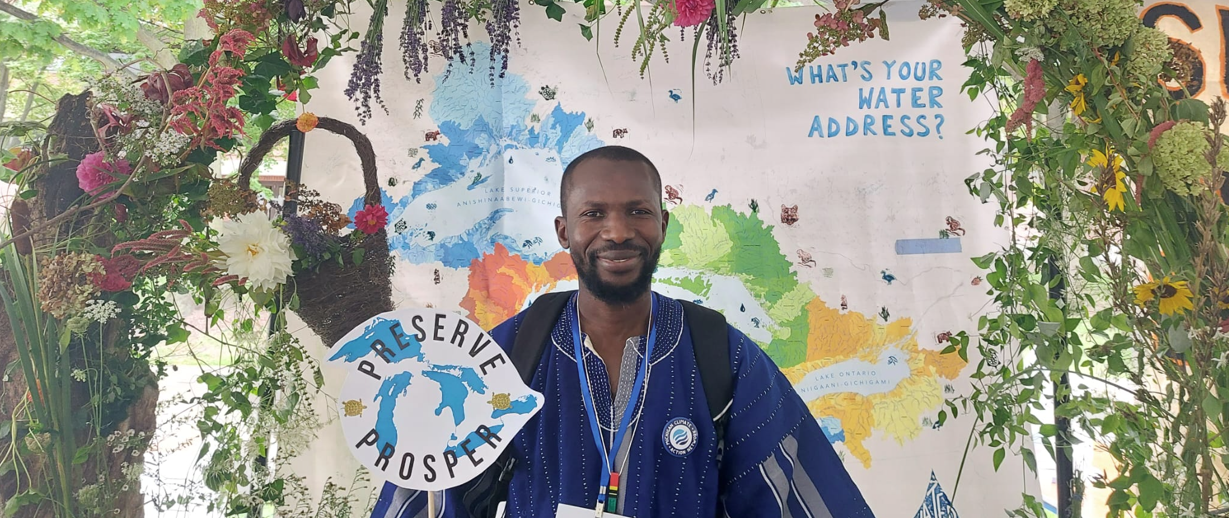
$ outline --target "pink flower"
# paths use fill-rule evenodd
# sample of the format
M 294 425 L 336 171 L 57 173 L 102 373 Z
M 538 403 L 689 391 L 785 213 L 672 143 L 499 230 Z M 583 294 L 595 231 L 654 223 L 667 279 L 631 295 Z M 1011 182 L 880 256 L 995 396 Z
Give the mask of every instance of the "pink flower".
M 124 291 L 131 288 L 133 280 L 137 274 L 141 265 L 140 261 L 132 255 L 121 255 L 108 259 L 104 259 L 100 256 L 95 256 L 103 265 L 103 274 L 92 274 L 92 281 L 100 290 L 108 292 Z
M 1045 90 L 1044 77 L 1040 62 L 1036 59 L 1031 59 L 1026 68 L 1026 75 L 1024 85 L 1023 99 L 1017 109 L 1010 116 L 1005 129 L 1010 132 L 1015 130 L 1023 123 L 1031 132 L 1032 114 L 1039 102 L 1044 98 Z
M 218 59 L 224 51 L 233 53 L 237 57 L 242 58 L 244 55 L 248 46 L 255 38 L 251 33 L 241 29 L 233 29 L 220 37 L 216 50 L 212 53 L 209 61 L 210 65 L 216 65 Z
M 1167 121 L 1156 126 L 1150 133 L 1148 144 L 1149 149 L 1152 149 L 1160 135 L 1171 128 L 1176 125 L 1176 121 Z
M 107 162 L 104 151 L 99 151 L 86 156 L 79 164 L 76 173 L 80 188 L 91 195 L 107 194 L 111 191 L 102 192 L 104 187 L 114 182 L 121 177 L 131 174 L 131 167 L 128 161 L 121 158 L 113 162 Z
M 372 205 L 368 204 L 364 209 L 356 213 L 354 220 L 355 227 L 366 234 L 373 234 L 381 230 L 386 226 L 388 218 L 388 214 L 385 208 L 381 205 Z
M 674 25 L 682 27 L 696 26 L 708 20 L 715 6 L 714 0 L 674 0 L 677 15 L 674 21 Z

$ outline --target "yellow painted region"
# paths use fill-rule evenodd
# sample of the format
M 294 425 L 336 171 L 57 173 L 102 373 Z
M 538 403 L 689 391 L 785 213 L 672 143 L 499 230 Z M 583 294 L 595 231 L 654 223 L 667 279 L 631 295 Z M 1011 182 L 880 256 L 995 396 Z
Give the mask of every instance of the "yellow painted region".
M 673 213 L 683 228 L 680 238 L 682 243 L 678 250 L 687 257 L 687 265 L 693 268 L 702 268 L 724 257 L 732 250 L 733 246 L 728 233 L 720 222 L 713 219 L 703 210 L 686 210 Z
M 820 298 L 814 297 L 807 306 L 808 315 L 808 346 L 806 359 L 809 361 L 825 359 L 845 360 L 857 357 L 863 348 L 872 344 L 873 324 L 857 313 L 842 314 L 836 309 L 828 307 Z
M 942 388 L 934 377 L 922 375 L 914 371 L 913 375 L 901 381 L 894 390 L 883 394 L 875 394 L 868 397 L 873 403 L 874 421 L 882 431 L 903 445 L 905 441 L 915 439 L 921 431 L 920 423 L 922 414 L 943 404 Z
M 869 450 L 863 445 L 863 441 L 870 436 L 872 429 L 876 427 L 878 416 L 872 409 L 873 403 L 867 398 L 855 393 L 841 393 L 828 395 L 810 402 L 808 407 L 814 416 L 829 416 L 839 419 L 845 435 L 844 444 L 852 456 L 862 462 L 865 468 L 870 469 L 872 460 Z
M 951 380 L 955 379 L 967 365 L 967 362 L 960 358 L 958 354 L 943 354 L 939 351 L 929 350 L 919 351 L 918 355 L 923 359 L 924 365 L 931 369 L 936 376 Z

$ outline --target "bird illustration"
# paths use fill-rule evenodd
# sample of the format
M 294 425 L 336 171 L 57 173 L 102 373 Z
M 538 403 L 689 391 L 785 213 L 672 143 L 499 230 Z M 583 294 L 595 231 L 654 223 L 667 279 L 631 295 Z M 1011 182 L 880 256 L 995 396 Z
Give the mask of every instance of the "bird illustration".
M 714 188 L 705 198 L 706 203 L 707 202 L 712 202 L 715 197 L 718 191 Z
M 420 168 L 424 162 L 426 158 L 420 158 L 412 165 L 412 169 L 416 170 Z
M 897 280 L 897 277 L 885 269 L 886 270 L 881 270 L 881 278 L 885 281 L 890 285 Z
M 681 95 L 680 91 L 675 89 L 671 89 L 668 93 L 670 99 L 677 103 L 681 100 Z

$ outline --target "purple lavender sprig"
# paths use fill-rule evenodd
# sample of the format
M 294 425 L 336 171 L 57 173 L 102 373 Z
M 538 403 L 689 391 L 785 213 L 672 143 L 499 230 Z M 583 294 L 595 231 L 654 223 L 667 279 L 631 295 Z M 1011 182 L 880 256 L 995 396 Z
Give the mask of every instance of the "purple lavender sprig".
M 412 79 L 417 83 L 421 83 L 421 74 L 428 70 L 428 60 L 430 51 L 426 34 L 427 25 L 429 21 L 429 0 L 408 0 L 407 9 L 400 37 L 400 47 L 402 51 L 402 59 L 405 66 L 405 79 Z
M 445 0 L 441 9 L 439 39 L 440 54 L 448 61 L 448 69 L 445 73 L 445 78 L 451 70 L 454 58 L 463 63 L 467 63 L 465 52 L 465 48 L 469 48 L 468 21 L 468 16 L 462 9 L 460 0 Z M 466 45 L 463 49 L 462 40 L 466 41 Z M 472 55 L 472 48 L 469 53 Z
M 296 215 L 285 216 L 285 225 L 284 230 L 289 236 L 293 245 L 300 246 L 307 257 L 303 258 L 313 260 L 321 255 L 328 249 L 329 241 L 320 223 L 312 219 Z
M 724 72 L 739 56 L 736 17 L 734 13 L 734 2 L 727 2 L 727 13 L 720 13 L 715 10 L 706 23 L 705 32 L 707 46 L 705 56 L 705 69 L 708 76 L 718 85 L 724 78 Z M 721 38 L 719 16 L 726 16 L 725 27 L 726 25 L 725 39 Z M 715 71 L 713 60 L 714 56 L 716 58 Z
M 383 22 L 387 14 L 387 0 L 377 0 L 365 40 L 363 41 L 345 92 L 346 96 L 354 103 L 357 97 L 359 105 L 355 108 L 362 126 L 373 116 L 370 102 L 373 97 L 386 114 L 389 114 L 380 94 L 380 76 L 382 72 Z
M 517 0 L 492 0 L 491 9 L 491 16 L 486 23 L 486 29 L 490 39 L 491 47 L 490 52 L 491 64 L 490 79 L 493 85 L 495 78 L 494 68 L 497 58 L 500 62 L 500 71 L 498 75 L 500 79 L 504 79 L 508 65 L 508 57 L 513 35 L 515 33 L 517 46 L 520 46 L 519 29 L 519 6 Z

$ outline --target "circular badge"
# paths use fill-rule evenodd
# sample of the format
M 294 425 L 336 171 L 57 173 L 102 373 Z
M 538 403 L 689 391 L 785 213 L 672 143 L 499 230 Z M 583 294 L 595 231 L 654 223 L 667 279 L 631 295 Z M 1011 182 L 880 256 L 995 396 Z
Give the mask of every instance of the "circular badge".
M 666 425 L 663 432 L 663 443 L 667 451 L 673 455 L 680 457 L 690 454 L 696 448 L 698 441 L 698 430 L 692 421 L 686 418 L 681 417 L 670 420 Z

